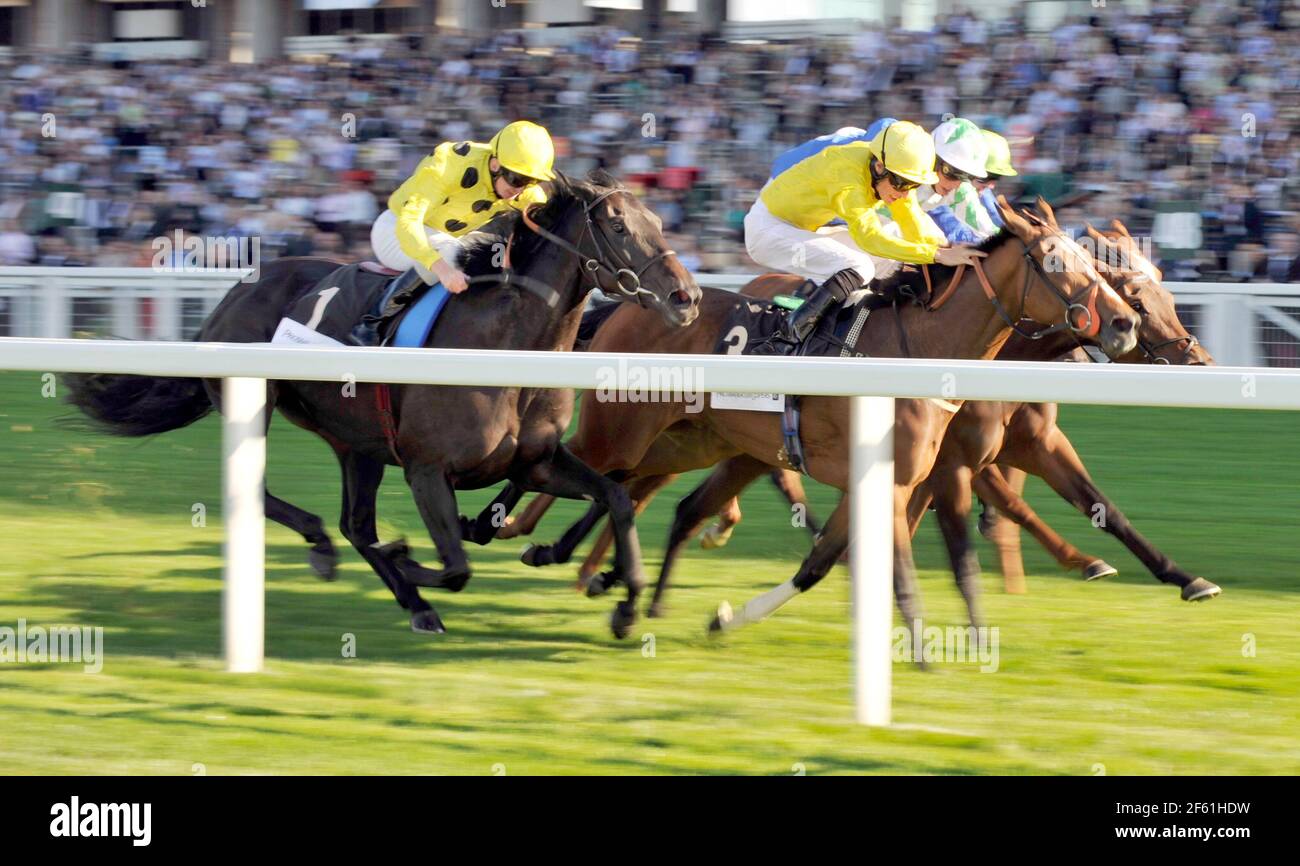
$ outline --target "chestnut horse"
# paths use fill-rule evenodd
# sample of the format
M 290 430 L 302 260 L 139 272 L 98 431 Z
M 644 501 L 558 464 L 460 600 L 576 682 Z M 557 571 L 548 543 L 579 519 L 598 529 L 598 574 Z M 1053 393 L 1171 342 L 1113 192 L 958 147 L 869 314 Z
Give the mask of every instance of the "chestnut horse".
M 1131 351 L 1137 344 L 1138 316 L 1097 272 L 1091 259 L 1057 229 L 1030 221 L 1000 200 L 1009 230 L 980 246 L 987 255 L 981 269 L 930 267 L 934 287 L 946 286 L 938 298 L 873 313 L 850 349 L 869 356 L 988 359 L 996 355 L 1018 322 L 1060 322 L 1044 331 L 1077 330 L 1114 357 Z M 784 452 L 780 419 L 775 414 L 704 408 L 690 415 L 685 403 L 669 401 L 625 405 L 616 400 L 600 401 L 587 394 L 576 435 L 566 444 L 596 469 L 626 481 L 711 466 L 726 458 L 732 471 L 721 475 L 688 505 L 704 519 L 771 467 L 793 468 Z M 895 431 L 895 586 L 898 605 L 909 625 L 918 617 L 905 507 L 913 489 L 928 475 L 954 407 L 927 400 L 900 400 Z M 592 339 L 590 350 L 699 354 L 712 352 L 733 309 L 746 300 L 733 293 L 706 289 L 695 326 L 672 332 L 632 308 L 617 308 Z M 817 480 L 847 490 L 848 400 L 813 396 L 803 400 L 802 427 L 807 472 Z M 766 615 L 793 596 L 816 585 L 847 547 L 848 503 L 843 495 L 797 575 L 735 615 L 715 620 L 714 627 L 732 627 Z M 529 564 L 550 564 L 558 553 L 566 556 L 603 514 L 598 504 L 553 548 L 529 548 L 524 557 Z M 797 290 L 802 281 L 791 275 L 767 275 L 750 284 L 767 295 Z M 879 287 L 881 294 L 897 296 L 911 275 L 901 274 Z M 1049 274 L 1042 263 L 1051 256 L 1068 265 Z M 607 580 L 593 577 L 590 592 L 603 591 Z M 1084 323 L 1075 318 L 1081 307 L 1090 310 Z

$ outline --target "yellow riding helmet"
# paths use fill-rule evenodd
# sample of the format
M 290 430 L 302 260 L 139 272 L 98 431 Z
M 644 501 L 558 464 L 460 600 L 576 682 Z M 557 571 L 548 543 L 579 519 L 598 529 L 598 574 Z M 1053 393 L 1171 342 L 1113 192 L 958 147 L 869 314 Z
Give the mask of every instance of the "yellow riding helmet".
M 555 176 L 553 169 L 555 150 L 551 137 L 545 128 L 529 121 L 516 121 L 503 128 L 491 141 L 490 145 L 493 153 L 503 167 L 527 177 L 545 181 L 553 180 Z
M 880 131 L 868 146 L 869 150 L 882 164 L 886 170 L 906 179 L 921 184 L 935 184 L 939 179 L 934 170 L 935 150 L 932 136 L 918 125 L 907 121 L 896 121 Z
M 988 173 L 1003 176 L 1015 176 L 1019 173 L 1012 167 L 1010 147 L 1008 141 L 1002 135 L 983 128 L 981 131 L 986 141 L 988 152 L 986 167 Z

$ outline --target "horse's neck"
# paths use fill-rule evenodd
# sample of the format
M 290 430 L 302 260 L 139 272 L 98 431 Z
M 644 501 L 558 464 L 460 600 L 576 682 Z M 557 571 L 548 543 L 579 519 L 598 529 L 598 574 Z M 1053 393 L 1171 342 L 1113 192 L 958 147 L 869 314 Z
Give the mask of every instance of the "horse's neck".
M 577 261 L 568 252 L 549 246 L 514 273 L 512 280 L 478 296 L 478 315 L 488 319 L 492 347 L 539 351 L 567 351 L 573 348 L 580 324 L 583 302 L 589 290 Z
M 996 357 L 1011 333 L 1011 329 L 984 294 L 973 268 L 967 267 L 960 284 L 946 303 L 937 310 L 928 311 L 913 305 L 900 308 L 902 327 L 906 333 L 906 345 L 899 339 L 897 323 L 885 320 L 895 317 L 892 311 L 882 309 L 875 316 L 875 329 L 868 327 L 858 341 L 860 346 L 867 346 L 865 353 L 915 357 L 987 360 Z M 982 261 L 985 273 L 1004 307 L 1009 311 L 1018 310 L 1019 299 L 1011 299 L 1023 277 L 1019 256 L 1006 247 L 1001 247 Z M 941 292 L 945 285 L 935 285 L 934 292 Z
M 997 355 L 998 360 L 1021 361 L 1055 361 L 1081 345 L 1068 331 L 1060 331 L 1037 340 L 1033 340 L 1013 333 Z

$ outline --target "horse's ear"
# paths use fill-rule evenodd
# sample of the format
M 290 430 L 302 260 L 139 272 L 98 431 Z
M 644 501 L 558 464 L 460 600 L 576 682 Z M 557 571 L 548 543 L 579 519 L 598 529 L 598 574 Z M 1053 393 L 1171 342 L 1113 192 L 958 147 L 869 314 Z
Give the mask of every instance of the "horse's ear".
M 1055 228 L 1059 228 L 1054 212 L 1049 203 L 1040 195 L 1036 200 L 1036 205 L 1038 209 L 1045 217 L 1049 225 Z
M 1023 239 L 1033 234 L 1033 227 L 1025 218 L 1008 203 L 1004 195 L 997 195 L 996 201 L 1000 213 L 1005 223 L 1015 234 Z
M 1124 237 L 1132 239 L 1125 225 L 1119 219 L 1112 219 L 1112 228 Z

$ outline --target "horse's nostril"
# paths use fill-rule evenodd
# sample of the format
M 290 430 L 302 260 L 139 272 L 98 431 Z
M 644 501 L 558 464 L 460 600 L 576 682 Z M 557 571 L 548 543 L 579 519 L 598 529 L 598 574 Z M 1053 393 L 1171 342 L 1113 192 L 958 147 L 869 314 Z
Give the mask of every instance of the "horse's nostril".
M 1134 324 L 1131 318 L 1120 317 L 1112 320 L 1112 326 L 1118 333 L 1127 333 L 1134 329 Z
M 676 289 L 671 296 L 673 302 L 679 306 L 686 306 L 692 303 L 691 295 L 684 289 Z

